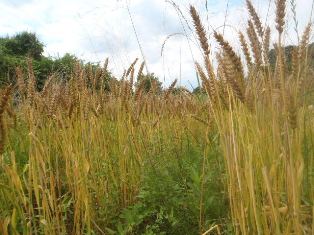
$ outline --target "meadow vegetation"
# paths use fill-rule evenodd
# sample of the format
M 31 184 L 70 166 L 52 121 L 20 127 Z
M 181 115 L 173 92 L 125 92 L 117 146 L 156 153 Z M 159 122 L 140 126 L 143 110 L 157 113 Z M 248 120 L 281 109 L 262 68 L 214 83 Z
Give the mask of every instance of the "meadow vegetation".
M 276 2 L 276 32 L 271 32 L 270 27 L 264 27 L 251 1 L 246 0 L 250 17 L 246 31 L 239 32 L 239 41 L 244 54 L 239 56 L 219 31 L 213 33 L 213 40 L 217 41 L 221 49 L 215 56 L 211 51 L 208 38 L 196 9 L 191 5 L 190 11 L 195 30 L 203 53 L 203 60 L 194 64 L 202 85 L 200 92 L 193 94 L 184 89 L 177 89 L 175 80 L 168 89 L 161 90 L 158 79 L 143 74 L 144 65 L 135 60 L 120 79 L 108 79 L 108 59 L 102 67 L 84 66 L 78 61 L 66 80 L 56 72 L 48 76 L 39 90 L 31 59 L 26 60 L 26 68 L 16 67 L 15 82 L 1 89 L 0 115 L 0 234 L 212 234 L 314 234 L 314 74 L 309 65 L 309 40 L 312 28 L 311 22 L 306 27 L 298 45 L 292 48 L 291 57 L 288 64 L 283 43 L 286 1 L 280 0 Z M 271 33 L 279 36 L 275 48 L 275 62 L 271 65 L 269 58 Z M 217 69 L 212 63 L 213 58 L 217 60 Z

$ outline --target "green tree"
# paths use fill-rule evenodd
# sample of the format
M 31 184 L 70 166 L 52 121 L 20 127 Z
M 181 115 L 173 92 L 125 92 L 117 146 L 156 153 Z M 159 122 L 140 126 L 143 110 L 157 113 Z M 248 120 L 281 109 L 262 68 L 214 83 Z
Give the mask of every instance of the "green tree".
M 68 80 L 73 72 L 74 68 L 76 63 L 81 62 L 76 56 L 69 53 L 66 53 L 63 57 L 55 59 L 53 65 L 53 71 L 57 73 L 62 79 L 67 80 Z
M 26 66 L 26 61 L 22 59 L 24 58 L 12 56 L 5 54 L 0 53 L 0 86 L 9 84 L 15 81 L 15 68 L 18 66 Z
M 177 95 L 191 93 L 188 89 L 183 86 L 177 86 L 179 87 L 174 87 L 171 92 L 173 95 Z
M 7 38 L 4 43 L 5 51 L 9 54 L 19 56 L 27 56 L 37 60 L 39 60 L 42 58 L 42 54 L 44 50 L 44 45 L 40 42 L 35 33 L 32 33 L 24 31 L 15 35 L 15 36 L 11 38 Z
M 66 81 L 70 79 L 75 70 L 76 63 L 79 63 L 85 70 L 84 76 L 87 76 L 88 80 L 93 76 L 97 77 L 97 89 L 103 86 L 106 91 L 110 91 L 110 80 L 115 79 L 110 72 L 102 68 L 99 64 L 85 63 L 74 55 L 67 53 L 60 58 L 54 58 L 43 56 L 44 45 L 40 42 L 35 33 L 30 33 L 25 31 L 20 33 L 19 33 L 12 37 L 0 37 L 0 86 L 6 84 L 13 83 L 14 85 L 16 75 L 15 73 L 16 67 L 20 67 L 25 71 L 27 71 L 27 62 L 28 58 L 32 59 L 33 70 L 36 78 L 37 89 L 41 90 L 46 80 L 51 74 L 56 73 L 59 78 Z M 92 85 L 93 80 L 90 80 L 90 85 Z M 150 84 L 145 85 L 150 87 Z
M 33 68 L 34 74 L 36 78 L 37 89 L 40 90 L 43 88 L 45 82 L 52 73 L 54 73 L 54 71 L 53 67 L 54 61 L 52 58 L 48 57 L 42 57 L 41 60 L 33 60 Z
M 192 93 L 195 94 L 199 95 L 202 94 L 206 94 L 206 91 L 204 90 L 205 89 L 199 86 L 197 86 L 197 87 L 193 89 Z
M 148 92 L 151 91 L 154 86 L 155 93 L 161 93 L 162 91 L 162 84 L 159 80 L 158 77 L 155 76 L 154 73 L 150 73 L 146 75 L 141 75 L 139 78 L 137 83 L 136 86 L 141 86 L 142 84 L 144 92 Z

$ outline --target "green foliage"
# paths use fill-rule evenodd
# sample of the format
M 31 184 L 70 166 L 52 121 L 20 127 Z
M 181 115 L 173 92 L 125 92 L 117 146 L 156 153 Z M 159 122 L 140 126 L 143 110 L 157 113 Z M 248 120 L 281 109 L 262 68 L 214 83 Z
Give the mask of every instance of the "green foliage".
M 173 88 L 171 93 L 174 95 L 178 95 L 186 93 L 190 93 L 185 87 L 181 86 L 177 87 L 175 87 Z
M 7 38 L 4 43 L 4 46 L 8 54 L 19 56 L 27 56 L 33 58 L 37 60 L 41 59 L 43 51 L 44 51 L 44 46 L 39 40 L 36 35 L 36 34 L 24 31 L 15 35 L 15 36 L 11 38 Z
M 39 87 L 40 88 L 47 77 L 51 71 L 51 67 L 52 59 L 44 57 L 42 55 L 44 49 L 44 45 L 40 42 L 36 35 L 36 34 L 28 32 L 21 32 L 12 37 L 0 38 L 0 85 L 11 83 L 15 83 L 15 70 L 17 66 L 21 67 L 26 69 L 26 64 L 27 58 L 32 58 L 34 61 L 33 66 L 34 64 L 35 75 L 37 76 Z
M 11 83 L 13 82 L 14 84 L 15 70 L 18 65 L 19 66 L 26 66 L 26 62 L 25 58 L 18 56 L 13 56 L 6 54 L 0 54 L 0 86 L 6 85 Z
M 141 75 L 138 80 L 136 86 L 138 86 L 143 83 L 144 83 L 144 85 L 143 89 L 146 93 L 153 89 L 154 88 L 156 93 L 161 93 L 162 89 L 162 84 L 159 80 L 158 77 L 155 76 L 154 73 L 149 73 L 145 75 L 143 74 Z
M 217 167 L 223 163 L 221 162 L 222 157 L 216 145 L 208 148 L 209 152 L 205 157 L 207 163 L 205 166 L 206 175 L 202 176 L 203 154 L 201 148 L 190 147 L 186 146 L 180 156 L 175 147 L 168 152 L 163 156 L 154 156 L 158 159 L 153 165 L 147 165 L 145 171 L 138 199 L 136 203 L 123 211 L 120 217 L 121 219 L 117 229 L 120 234 L 199 234 L 199 226 L 198 222 L 200 213 L 200 203 L 202 200 L 202 212 L 204 215 L 204 224 L 207 228 L 213 223 L 228 217 L 228 203 L 227 198 L 225 198 L 223 182 L 223 173 L 221 168 Z
M 284 47 L 284 49 L 283 49 L 286 61 L 286 65 L 288 70 L 291 71 L 292 67 L 292 54 L 293 50 L 297 50 L 298 52 L 298 47 L 296 46 L 291 45 Z M 314 43 L 307 45 L 308 51 L 308 58 L 309 66 L 312 70 L 314 67 Z M 276 49 L 272 49 L 269 53 L 269 59 L 271 67 L 273 68 L 276 66 L 277 54 Z
M 194 88 L 192 93 L 196 95 L 199 95 L 204 94 L 202 95 L 206 94 L 206 92 L 202 87 L 198 86 L 199 87 Z
M 40 90 L 42 89 L 47 78 L 54 72 L 54 68 L 53 66 L 54 62 L 52 58 L 47 57 L 43 57 L 40 61 L 36 60 L 33 61 L 33 66 L 34 74 L 36 78 L 37 89 Z
M 53 74 L 57 74 L 60 79 L 67 82 L 73 74 L 76 64 L 80 64 L 82 67 L 89 68 L 93 76 L 102 69 L 99 64 L 85 63 L 79 59 L 74 55 L 67 53 L 63 56 L 59 58 L 46 57 L 42 55 L 43 51 L 43 45 L 34 33 L 22 32 L 12 37 L 0 38 L 0 86 L 1 86 L 16 82 L 15 75 L 16 67 L 19 67 L 26 71 L 28 70 L 27 63 L 28 58 L 32 58 L 33 69 L 36 79 L 37 89 L 40 90 L 42 89 L 46 80 Z M 105 89 L 109 91 L 109 81 L 114 78 L 109 71 L 101 71 L 101 79 L 103 80 Z M 151 80 L 158 80 L 152 75 L 143 77 L 147 82 L 146 89 L 150 89 L 151 84 Z M 162 83 L 157 83 L 160 88 Z M 91 74 L 84 74 L 87 76 L 91 76 Z
M 73 72 L 75 65 L 79 60 L 76 56 L 68 53 L 66 53 L 63 57 L 55 59 L 53 62 L 53 71 L 57 73 L 62 79 L 67 80 L 71 77 L 70 76 Z

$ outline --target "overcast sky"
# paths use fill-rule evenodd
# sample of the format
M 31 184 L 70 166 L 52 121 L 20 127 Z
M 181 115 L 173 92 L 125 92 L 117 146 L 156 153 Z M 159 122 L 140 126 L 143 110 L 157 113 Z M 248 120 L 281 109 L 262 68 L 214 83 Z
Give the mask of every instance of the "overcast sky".
M 185 18 L 180 17 L 174 6 L 168 1 L 160 0 L 32 0 L 0 0 L 0 36 L 13 35 L 18 32 L 26 30 L 36 33 L 41 41 L 45 44 L 45 55 L 56 57 L 61 56 L 67 52 L 71 53 L 87 61 L 102 62 L 109 56 L 110 62 L 110 70 L 118 76 L 136 58 L 143 60 L 131 22 L 127 7 L 127 2 L 143 52 L 147 62 L 149 72 L 155 72 L 167 87 L 175 78 L 181 78 L 181 84 L 191 88 L 196 86 L 196 82 L 193 59 L 200 59 L 200 53 L 193 34 L 186 24 L 185 19 L 190 22 L 188 8 L 191 3 L 199 10 L 210 36 L 213 28 L 221 27 L 217 30 L 223 33 L 223 27 L 228 0 L 207 0 L 207 10 L 206 6 L 206 0 L 173 0 L 180 8 Z M 237 36 L 237 30 L 244 30 L 248 18 L 244 0 L 230 0 L 226 19 L 225 36 L 238 51 Z M 274 27 L 273 23 L 275 7 L 273 0 L 256 0 L 253 2 L 264 22 Z M 299 32 L 302 33 L 304 27 L 309 20 L 310 16 L 312 0 L 296 0 L 298 5 L 297 12 Z M 295 43 L 297 37 L 291 20 L 290 21 L 285 39 L 287 44 Z M 290 0 L 287 0 L 288 10 L 287 9 L 288 19 L 292 18 L 290 7 Z M 166 41 L 162 56 L 161 51 L 163 43 L 170 34 L 175 34 Z M 211 45 L 215 50 L 216 46 L 211 37 Z M 273 31 L 273 39 L 277 32 Z

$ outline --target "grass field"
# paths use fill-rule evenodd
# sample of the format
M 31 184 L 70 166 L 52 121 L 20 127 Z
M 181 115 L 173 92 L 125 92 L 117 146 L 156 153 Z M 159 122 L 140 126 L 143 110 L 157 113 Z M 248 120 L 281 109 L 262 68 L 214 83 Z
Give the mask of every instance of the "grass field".
M 209 234 L 314 234 L 314 73 L 308 65 L 308 47 L 312 24 L 305 29 L 298 46 L 293 50 L 291 62 L 287 63 L 282 43 L 285 20 L 285 0 L 278 0 L 276 12 L 276 33 L 263 27 L 253 5 L 247 0 L 247 6 L 250 16 L 247 32 L 240 32 L 239 42 L 243 50 L 243 61 L 222 35 L 215 31 L 213 36 L 222 49 L 216 56 L 212 54 L 204 27 L 195 8 L 191 6 L 190 10 L 196 33 L 203 51 L 203 61 L 196 62 L 195 68 L 202 83 L 202 91 L 196 94 L 185 91 L 175 92 L 175 82 L 166 90 L 159 93 L 153 83 L 148 93 L 140 83 L 143 67 L 134 62 L 120 80 L 104 81 L 103 76 L 107 70 L 107 64 L 99 71 L 84 69 L 78 64 L 69 81 L 61 81 L 56 74 L 48 78 L 42 91 L 36 91 L 36 81 L 30 59 L 27 72 L 18 70 L 16 83 L 1 89 L 0 114 L 0 234 Z M 268 58 L 271 32 L 278 37 L 276 51 L 276 63 L 271 65 Z M 213 58 L 217 60 L 217 69 L 212 63 Z

